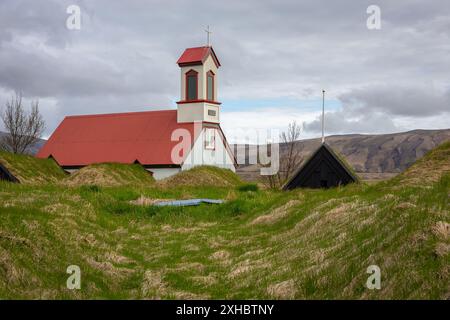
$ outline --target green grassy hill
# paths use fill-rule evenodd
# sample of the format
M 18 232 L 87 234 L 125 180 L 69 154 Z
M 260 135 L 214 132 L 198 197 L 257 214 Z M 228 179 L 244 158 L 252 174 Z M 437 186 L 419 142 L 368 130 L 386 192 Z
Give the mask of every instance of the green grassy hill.
M 51 159 L 39 159 L 32 156 L 9 153 L 9 152 L 0 151 L 0 163 L 4 165 L 21 183 L 33 184 L 52 183 L 65 179 L 66 175 L 62 169 L 58 166 L 56 162 Z
M 158 182 L 162 186 L 170 187 L 191 186 L 197 186 L 204 187 L 206 186 L 231 187 L 243 184 L 240 178 L 230 170 L 211 166 L 198 166 L 189 170 L 183 171 L 175 175 Z
M 298 190 L 283 192 L 269 190 L 241 191 L 235 185 L 203 186 L 177 186 L 162 189 L 159 184 L 112 187 L 44 185 L 40 187 L 2 182 L 0 186 L 0 298 L 48 298 L 52 299 L 107 298 L 220 298 L 391 299 L 445 299 L 450 297 L 450 204 L 450 174 L 448 170 L 450 142 L 429 154 L 402 176 L 392 180 L 372 185 L 359 184 L 328 190 Z M 139 206 L 129 202 L 142 196 L 151 199 L 177 199 L 195 197 L 223 198 L 228 200 L 225 204 L 182 208 Z M 81 290 L 66 290 L 66 267 L 77 264 L 81 269 Z M 365 269 L 374 264 L 381 268 L 381 290 L 368 290 L 365 285 L 368 275 Z M 421 174 L 432 179 L 401 180 Z
M 137 164 L 102 163 L 100 164 L 95 164 L 84 167 L 67 177 L 64 181 L 65 184 L 72 186 L 88 185 L 111 186 L 141 185 L 147 185 L 152 184 L 154 180 L 149 172 L 144 169 L 141 165 Z

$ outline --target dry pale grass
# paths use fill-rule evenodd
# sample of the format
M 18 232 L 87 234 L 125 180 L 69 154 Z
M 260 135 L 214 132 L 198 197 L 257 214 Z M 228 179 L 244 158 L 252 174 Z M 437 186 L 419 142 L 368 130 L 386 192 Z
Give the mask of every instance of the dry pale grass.
M 135 205 L 146 206 L 153 205 L 158 202 L 163 201 L 173 201 L 173 199 L 154 199 L 146 197 L 142 195 L 137 199 L 133 200 L 130 201 L 131 204 Z
M 249 264 L 243 264 L 245 265 L 240 265 L 236 267 L 228 274 L 228 278 L 230 278 L 232 279 L 245 273 L 247 273 L 253 270 L 253 266 Z
M 23 245 L 27 247 L 32 247 L 34 246 L 32 242 L 28 239 L 21 237 L 15 235 L 8 232 L 2 231 L 0 229 L 0 240 L 5 240 L 9 242 L 13 243 L 16 245 Z
M 289 214 L 289 209 L 299 204 L 301 200 L 290 200 L 290 201 L 283 205 L 274 209 L 269 213 L 264 215 L 262 215 L 256 218 L 252 221 L 251 220 L 250 225 L 265 224 L 271 224 L 275 223 L 284 218 Z
M 111 261 L 105 260 L 105 257 L 101 258 L 99 257 L 93 258 L 95 257 L 87 257 L 85 260 L 88 264 L 91 267 L 115 279 L 122 279 L 128 276 L 134 272 L 134 270 L 132 269 L 122 267 L 118 267 L 114 265 Z
M 273 298 L 276 299 L 294 299 L 296 292 L 296 288 L 295 283 L 293 279 L 290 279 L 285 281 L 268 286 L 267 291 L 268 295 Z
M 13 207 L 21 207 L 30 206 L 35 202 L 41 200 L 40 197 L 42 195 L 37 195 L 35 196 L 21 197 L 17 197 L 3 201 L 0 204 L 1 207 L 6 207 L 4 208 Z M 43 195 L 41 198 L 45 200 L 49 198 Z
M 210 256 L 210 259 L 224 265 L 228 265 L 231 263 L 230 254 L 228 251 L 224 250 L 220 250 L 215 252 Z
M 45 212 L 53 214 L 66 214 L 72 211 L 70 206 L 66 204 L 60 203 L 53 203 L 55 204 L 51 204 L 44 207 L 43 208 L 42 210 Z
M 193 233 L 199 231 L 204 229 L 198 226 L 190 227 L 174 227 L 171 225 L 163 225 L 161 228 L 162 233 L 183 233 L 188 234 Z
M 161 299 L 167 293 L 168 289 L 167 284 L 163 280 L 163 273 L 160 271 L 151 270 L 147 270 L 144 274 L 141 290 L 142 294 L 145 298 L 157 299 Z
M 194 244 L 189 244 L 185 246 L 184 245 L 184 250 L 189 251 L 196 252 L 194 251 L 199 251 L 200 249 L 200 247 Z
M 205 270 L 206 266 L 201 263 L 197 262 L 184 262 L 177 264 L 174 268 L 170 268 L 167 270 L 176 271 L 183 271 L 181 272 L 188 271 L 195 271 L 199 273 L 201 273 Z
M 111 251 L 107 253 L 106 253 L 104 257 L 105 260 L 116 264 L 128 264 L 133 262 L 133 260 L 129 258 L 119 254 L 117 252 Z
M 141 293 L 144 298 L 151 299 L 162 299 L 168 297 L 168 296 L 177 299 L 185 299 L 189 300 L 196 299 L 207 299 L 210 297 L 205 294 L 200 294 L 184 291 L 177 291 L 170 287 L 168 283 L 164 279 L 165 273 L 176 272 L 174 273 L 183 272 L 193 272 L 201 273 L 205 270 L 205 266 L 199 263 L 193 262 L 187 262 L 185 263 L 181 263 L 172 268 L 167 268 L 164 270 L 149 270 L 145 271 L 141 287 Z M 217 283 L 217 280 L 214 274 L 203 276 L 202 275 L 190 277 L 191 280 L 201 285 L 208 286 Z
M 446 243 L 445 243 L 440 242 L 436 244 L 435 249 L 434 251 L 437 256 L 442 257 L 443 257 L 449 254 L 450 250 L 450 244 Z
M 204 300 L 209 299 L 209 296 L 205 294 L 198 294 L 190 292 L 182 291 L 176 291 L 170 294 L 177 300 Z
M 432 233 L 437 237 L 442 240 L 446 240 L 450 238 L 450 224 L 446 222 L 442 221 L 438 221 L 432 228 Z
M 185 233 L 189 234 L 192 233 L 199 231 L 205 230 L 215 225 L 216 225 L 215 221 L 210 223 L 198 223 L 194 226 L 190 227 L 191 226 L 175 227 L 171 226 L 173 225 L 166 224 L 161 226 L 161 233 Z
M 191 280 L 200 285 L 206 286 L 210 286 L 215 284 L 219 281 L 218 280 L 214 274 L 208 274 L 210 275 L 202 276 L 195 276 L 190 278 Z
M 0 247 L 0 282 L 9 283 L 13 283 L 13 284 L 17 283 L 23 279 L 24 277 L 23 271 L 22 271 L 15 266 L 13 259 L 10 255 L 8 251 Z
M 416 204 L 408 202 L 402 202 L 398 204 L 394 207 L 394 209 L 401 210 L 405 210 L 412 209 L 416 207 L 417 207 Z
M 65 179 L 63 183 L 70 186 L 84 185 L 88 185 L 111 186 L 118 186 L 122 184 L 120 179 L 115 176 L 114 173 L 108 172 L 105 168 L 97 167 L 92 167 L 88 166 L 83 168 L 72 174 L 69 178 Z
M 262 270 L 271 268 L 273 264 L 269 262 L 264 259 L 247 259 L 245 260 L 240 262 L 228 273 L 227 277 L 230 279 L 235 279 L 235 278 L 250 274 L 256 274 Z M 241 282 L 240 285 L 245 285 L 245 283 Z
M 106 164 L 97 164 L 86 166 L 75 172 L 62 181 L 62 184 L 70 186 L 88 185 L 109 186 L 118 186 L 136 184 L 145 185 L 153 184 L 154 181 L 150 174 L 143 168 L 137 165 L 131 164 L 129 165 L 123 164 L 104 163 Z

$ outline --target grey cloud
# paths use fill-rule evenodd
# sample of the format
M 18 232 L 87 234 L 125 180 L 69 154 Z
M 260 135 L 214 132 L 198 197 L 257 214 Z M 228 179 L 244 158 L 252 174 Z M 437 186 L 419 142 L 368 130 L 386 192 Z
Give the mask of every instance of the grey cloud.
M 395 132 L 400 130 L 400 128 L 396 126 L 390 117 L 385 114 L 379 113 L 365 113 L 358 115 L 353 115 L 341 110 L 342 111 L 330 112 L 326 112 L 325 117 L 325 130 L 327 135 L 330 134 L 361 133 L 382 133 Z M 320 133 L 322 129 L 321 119 L 319 116 L 316 120 L 307 123 L 303 123 L 303 127 L 306 132 Z
M 342 102 L 345 110 L 356 113 L 381 112 L 387 115 L 412 116 L 435 116 L 445 112 L 450 112 L 450 90 L 443 92 L 431 86 L 418 86 L 414 85 L 407 87 L 401 87 L 394 85 L 383 85 L 381 86 L 369 86 L 362 88 L 352 90 L 339 96 L 339 98 Z
M 54 0 L 38 1 L 32 1 L 17 0 L 13 1 L 0 1 L 0 44 L 4 42 L 8 42 L 14 39 L 18 35 L 35 36 L 42 38 L 48 44 L 54 46 L 65 46 L 70 40 L 71 34 L 65 27 L 65 22 L 67 17 L 66 10 L 67 6 L 81 1 L 69 1 L 65 0 L 61 1 Z
M 21 90 L 29 98 L 46 98 L 54 103 L 48 110 L 49 133 L 53 130 L 60 119 L 66 114 L 140 110 L 152 106 L 170 107 L 178 97 L 179 75 L 175 61 L 185 47 L 203 45 L 205 41 L 204 27 L 208 23 L 212 28 L 212 42 L 223 66 L 219 78 L 221 99 L 260 99 L 292 96 L 315 99 L 321 88 L 326 88 L 332 98 L 342 100 L 344 121 L 329 122 L 337 131 L 370 128 L 376 130 L 378 126 L 369 124 L 381 121 L 382 113 L 417 117 L 444 112 L 448 96 L 441 94 L 447 85 L 450 72 L 450 57 L 449 36 L 450 6 L 447 0 L 419 1 L 379 1 L 383 22 L 381 30 L 369 31 L 366 27 L 366 8 L 374 1 L 303 1 L 293 0 L 199 1 L 195 0 L 165 1 L 118 1 L 94 1 L 58 0 L 39 1 L 7 0 L 0 2 L 0 89 L 5 91 Z M 65 29 L 66 9 L 69 4 L 79 4 L 82 11 L 82 30 L 74 32 Z M 348 117 L 356 108 L 367 111 L 368 115 L 359 120 Z M 436 83 L 440 91 L 436 93 L 420 89 L 430 82 Z M 385 130 L 393 130 L 397 126 L 394 120 L 384 126 Z

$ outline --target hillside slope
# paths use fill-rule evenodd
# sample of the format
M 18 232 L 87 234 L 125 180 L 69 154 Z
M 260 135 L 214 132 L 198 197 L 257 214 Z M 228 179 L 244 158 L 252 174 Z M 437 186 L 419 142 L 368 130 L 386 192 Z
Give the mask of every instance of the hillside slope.
M 0 298 L 65 298 L 69 299 L 92 298 L 228 298 L 375 299 L 450 299 L 450 176 L 442 165 L 450 162 L 450 144 L 445 144 L 422 159 L 404 178 L 432 170 L 432 177 L 403 184 L 401 177 L 374 185 L 361 184 L 326 190 L 296 190 L 288 192 L 260 191 L 241 192 L 232 187 L 178 187 L 163 189 L 158 187 L 80 188 L 47 185 L 40 188 L 0 182 Z M 157 207 L 132 205 L 129 201 L 140 197 L 178 199 L 186 196 L 201 198 L 224 198 L 230 200 L 223 205 L 190 207 Z M 66 290 L 66 267 L 76 264 L 82 271 L 81 290 Z M 367 269 L 372 264 L 381 268 L 381 290 L 366 289 Z
M 450 173 L 450 141 L 449 141 L 429 152 L 426 156 L 418 161 L 395 179 L 393 181 L 400 185 L 410 184 L 415 185 L 426 185 L 430 183 L 437 182 L 441 176 Z
M 327 143 L 335 150 L 344 156 L 349 163 L 362 178 L 368 180 L 391 177 L 405 170 L 417 160 L 430 150 L 436 147 L 446 141 L 450 141 L 450 129 L 445 130 L 417 130 L 399 133 L 374 135 L 363 135 L 355 134 L 330 136 L 326 138 Z M 301 155 L 303 160 L 307 159 L 320 145 L 320 139 L 308 139 L 295 142 L 295 147 Z M 243 179 L 250 180 L 254 180 L 258 178 L 258 165 L 243 165 L 238 168 L 238 173 Z M 287 152 L 288 145 L 280 144 L 280 158 Z M 235 145 L 236 150 L 241 150 L 245 147 L 241 145 Z M 248 158 L 248 148 L 246 148 Z

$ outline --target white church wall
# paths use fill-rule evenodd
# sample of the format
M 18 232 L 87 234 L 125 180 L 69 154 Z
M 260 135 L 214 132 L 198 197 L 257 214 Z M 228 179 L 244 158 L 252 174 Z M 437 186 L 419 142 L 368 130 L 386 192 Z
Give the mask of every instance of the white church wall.
M 219 114 L 220 114 L 219 106 L 217 105 L 206 103 L 205 104 L 203 109 L 204 111 L 203 117 L 204 121 L 218 123 L 220 122 Z M 214 114 L 215 115 L 210 114 L 212 111 Z
M 181 171 L 181 168 L 148 168 L 147 171 L 152 172 L 154 180 L 160 180 L 171 176 Z
M 211 165 L 232 170 L 234 173 L 235 171 L 234 163 L 229 153 L 226 149 L 224 143 L 221 136 L 215 128 L 215 150 L 205 149 L 204 145 L 205 141 L 205 129 L 203 129 L 200 135 L 197 139 L 191 151 L 186 158 L 182 166 L 181 170 L 187 170 L 200 165 Z
M 202 102 L 195 103 L 188 103 L 178 104 L 177 109 L 178 110 L 177 115 L 177 119 L 178 123 L 192 122 L 199 121 L 203 121 L 216 123 L 220 122 L 219 114 L 220 114 L 219 106 L 213 104 Z M 209 114 L 209 110 L 213 111 L 214 115 Z
M 190 122 L 199 121 L 203 121 L 204 119 L 204 103 L 185 103 L 181 104 L 178 104 L 177 109 L 177 122 L 179 123 Z

